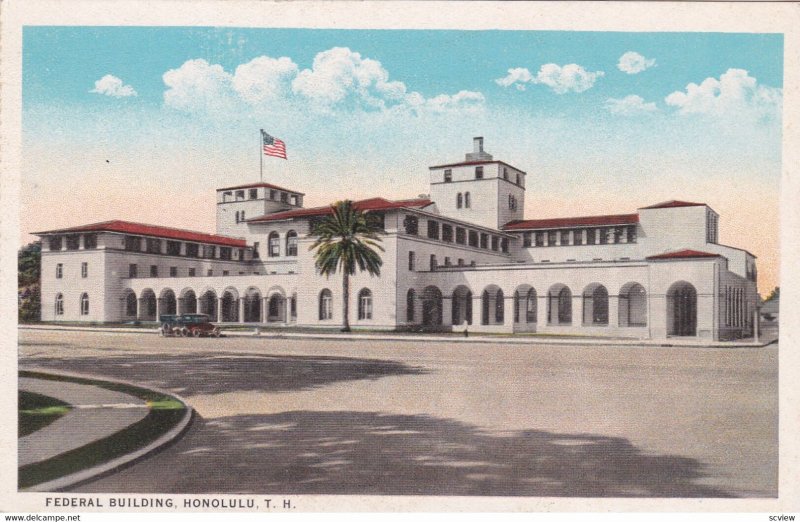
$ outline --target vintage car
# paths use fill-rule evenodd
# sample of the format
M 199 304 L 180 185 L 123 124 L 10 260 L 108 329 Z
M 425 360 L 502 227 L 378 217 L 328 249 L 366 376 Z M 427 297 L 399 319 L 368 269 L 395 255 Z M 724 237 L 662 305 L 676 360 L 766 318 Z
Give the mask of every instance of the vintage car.
M 205 314 L 183 314 L 179 315 L 161 315 L 160 320 L 161 324 L 160 333 L 163 336 L 191 336 L 195 337 L 206 336 L 220 337 L 220 328 L 211 322 L 209 316 Z

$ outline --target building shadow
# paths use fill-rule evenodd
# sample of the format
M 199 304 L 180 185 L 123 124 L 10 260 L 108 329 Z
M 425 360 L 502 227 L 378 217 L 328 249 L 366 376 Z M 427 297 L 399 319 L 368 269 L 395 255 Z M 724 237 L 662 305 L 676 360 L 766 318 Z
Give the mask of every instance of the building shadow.
M 534 430 L 503 433 L 484 431 L 475 426 L 451 420 L 422 415 L 391 415 L 374 412 L 295 411 L 271 415 L 250 415 L 198 420 L 185 437 L 163 452 L 117 474 L 78 488 L 83 492 L 227 493 L 494 496 L 620 497 L 730 497 L 736 494 L 698 482 L 705 477 L 703 465 L 697 460 L 676 455 L 649 455 L 623 438 L 581 434 L 563 434 Z
M 77 357 L 66 359 L 57 359 L 45 357 L 26 357 L 23 367 L 50 368 L 122 379 L 132 379 L 134 375 L 137 383 L 145 386 L 149 385 L 173 391 L 188 396 L 200 394 L 214 394 L 245 391 L 278 392 L 301 391 L 320 387 L 337 382 L 359 380 L 372 380 L 390 376 L 427 374 L 423 368 L 387 360 L 326 356 L 250 355 L 235 355 L 219 353 L 205 353 L 196 355 L 160 355 L 149 358 L 140 355 L 130 356 Z

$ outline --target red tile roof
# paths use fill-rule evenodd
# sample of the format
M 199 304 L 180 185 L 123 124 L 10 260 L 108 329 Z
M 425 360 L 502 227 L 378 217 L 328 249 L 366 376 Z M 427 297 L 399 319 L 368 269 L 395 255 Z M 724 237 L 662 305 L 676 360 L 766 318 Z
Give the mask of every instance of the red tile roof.
M 579 217 L 512 221 L 503 226 L 503 230 L 519 230 L 560 228 L 584 226 L 611 225 L 634 224 L 639 222 L 639 218 L 638 214 L 622 214 L 620 215 L 606 215 Z
M 254 183 L 242 185 L 220 188 L 216 189 L 217 192 L 222 191 L 241 189 L 256 188 L 261 188 L 261 187 L 284 191 L 289 192 L 294 194 L 305 195 L 304 193 L 299 192 L 289 189 L 284 188 L 273 184 L 262 182 Z
M 719 254 L 711 253 L 688 249 L 683 250 L 677 251 L 646 257 L 647 260 L 678 259 L 691 258 L 706 258 L 723 257 Z
M 467 161 L 433 166 L 429 166 L 429 170 L 443 168 L 463 166 L 479 165 L 492 164 L 501 164 L 516 170 L 524 174 L 528 174 L 526 172 L 505 162 L 497 160 L 475 160 L 471 161 Z
M 219 245 L 237 247 L 246 247 L 246 241 L 242 239 L 181 229 L 117 220 L 102 222 L 61 229 L 33 233 L 39 235 L 62 233 L 89 232 L 113 232 L 162 238 L 215 244 Z
M 706 203 L 701 203 L 689 202 L 676 200 L 672 200 L 641 208 L 646 209 L 651 209 L 672 208 L 681 207 L 702 206 L 706 206 Z
M 354 202 L 354 207 L 358 210 L 364 211 L 377 210 L 386 210 L 400 208 L 421 208 L 430 205 L 432 202 L 428 199 L 414 199 L 391 201 L 377 197 Z M 254 218 L 248 219 L 247 222 L 254 223 L 267 222 L 292 219 L 297 218 L 323 216 L 331 213 L 331 206 L 324 206 L 311 208 L 297 209 L 282 211 Z

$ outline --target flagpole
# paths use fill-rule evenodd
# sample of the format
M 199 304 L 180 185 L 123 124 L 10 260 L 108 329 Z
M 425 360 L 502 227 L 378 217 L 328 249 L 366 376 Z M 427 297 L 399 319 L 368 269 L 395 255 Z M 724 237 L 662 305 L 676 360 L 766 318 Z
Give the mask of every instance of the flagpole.
M 263 137 L 263 133 L 264 133 L 263 129 L 260 129 L 259 142 L 259 147 L 260 169 L 260 182 L 263 183 L 263 141 L 264 141 Z

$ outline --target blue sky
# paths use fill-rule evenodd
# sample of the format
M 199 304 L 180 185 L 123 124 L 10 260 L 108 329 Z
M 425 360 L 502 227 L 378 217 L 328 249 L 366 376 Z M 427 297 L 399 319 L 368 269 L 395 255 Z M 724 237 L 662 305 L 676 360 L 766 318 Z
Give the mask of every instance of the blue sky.
M 427 165 L 460 159 L 475 135 L 484 135 L 488 152 L 530 173 L 525 211 L 528 218 L 629 211 L 666 199 L 703 200 L 722 213 L 721 238 L 765 256 L 776 256 L 781 137 L 783 38 L 778 34 L 568 32 L 564 31 L 466 31 L 91 27 L 25 27 L 23 37 L 23 241 L 31 230 L 116 218 L 163 223 L 166 209 L 171 225 L 213 230 L 213 189 L 218 185 L 257 181 L 259 127 L 287 141 L 289 161 L 265 159 L 265 180 L 306 192 L 309 204 L 324 204 L 339 197 L 409 197 L 427 190 Z M 67 210 L 63 215 L 47 211 L 55 202 Z M 185 205 L 174 204 L 176 193 Z

